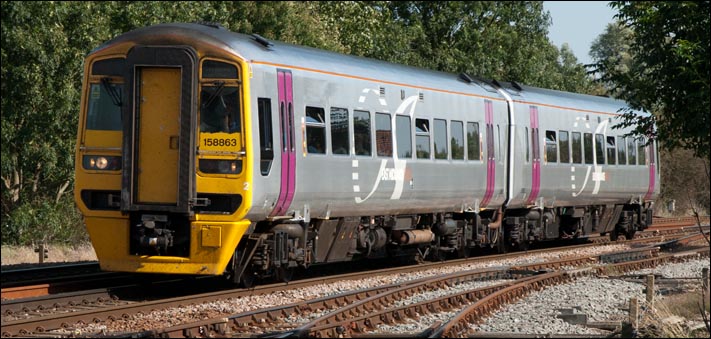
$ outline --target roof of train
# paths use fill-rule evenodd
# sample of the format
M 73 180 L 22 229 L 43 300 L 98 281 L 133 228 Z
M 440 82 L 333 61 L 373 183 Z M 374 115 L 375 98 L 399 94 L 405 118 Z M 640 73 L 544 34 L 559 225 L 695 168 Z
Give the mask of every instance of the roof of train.
M 420 88 L 462 93 L 504 99 L 499 93 L 493 90 L 490 82 L 477 79 L 471 83 L 461 80 L 458 75 L 408 66 L 362 57 L 344 54 L 271 40 L 261 43 L 253 36 L 230 31 L 219 26 L 191 23 L 171 23 L 149 26 L 126 33 L 97 48 L 97 50 L 106 45 L 120 40 L 129 39 L 143 35 L 150 35 L 154 37 L 160 34 L 174 35 L 181 34 L 209 41 L 218 45 L 225 45 L 247 61 L 311 70 L 366 79 L 371 79 L 375 82 L 388 83 Z M 619 110 L 627 105 L 622 101 L 610 98 L 545 89 L 515 84 L 523 90 L 519 90 L 511 83 L 500 83 L 512 96 L 514 100 L 519 101 L 571 108 L 586 111 L 619 114 Z

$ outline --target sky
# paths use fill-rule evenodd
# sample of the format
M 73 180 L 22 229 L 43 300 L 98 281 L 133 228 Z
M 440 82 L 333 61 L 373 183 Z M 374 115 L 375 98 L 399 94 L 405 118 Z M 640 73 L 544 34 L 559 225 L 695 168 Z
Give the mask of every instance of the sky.
M 608 6 L 608 1 L 544 1 L 544 10 L 549 11 L 552 20 L 552 24 L 549 28 L 549 40 L 560 49 L 563 43 L 568 43 L 579 63 L 588 64 L 593 61 L 588 54 L 592 43 L 599 35 L 603 33 L 608 23 L 614 22 L 613 17 L 617 12 Z

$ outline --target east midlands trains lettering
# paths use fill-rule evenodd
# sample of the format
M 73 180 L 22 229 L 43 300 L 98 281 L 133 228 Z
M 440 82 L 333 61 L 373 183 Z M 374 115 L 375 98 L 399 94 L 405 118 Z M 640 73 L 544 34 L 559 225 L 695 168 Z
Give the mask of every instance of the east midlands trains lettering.
M 109 271 L 221 275 L 249 286 L 258 277 L 288 279 L 295 268 L 356 260 L 421 255 L 449 256 L 464 255 L 480 247 L 523 248 L 534 242 L 606 234 L 629 237 L 650 225 L 652 205 L 660 189 L 655 142 L 626 136 L 630 129 L 612 129 L 625 102 L 612 99 L 482 80 L 297 46 L 231 32 L 213 24 L 162 24 L 127 32 L 98 47 L 86 57 L 81 111 L 78 128 L 75 199 L 83 215 L 101 267 Z

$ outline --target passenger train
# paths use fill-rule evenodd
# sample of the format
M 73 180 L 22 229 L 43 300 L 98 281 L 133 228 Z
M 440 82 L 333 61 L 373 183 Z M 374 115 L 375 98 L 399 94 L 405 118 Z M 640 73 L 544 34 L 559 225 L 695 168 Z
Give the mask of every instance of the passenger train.
M 653 202 L 659 191 L 658 156 L 654 140 L 624 136 L 632 130 L 614 128 L 626 103 L 608 98 L 529 87 L 513 82 L 486 81 L 463 74 L 448 74 L 278 42 L 255 35 L 238 34 L 209 23 L 155 25 L 125 33 L 96 48 L 86 56 L 76 152 L 76 203 L 81 211 L 102 270 L 225 276 L 246 286 L 264 276 L 288 280 L 295 268 L 363 259 L 412 256 L 440 258 L 466 255 L 478 247 L 523 249 L 533 242 L 606 234 L 629 237 L 651 224 Z

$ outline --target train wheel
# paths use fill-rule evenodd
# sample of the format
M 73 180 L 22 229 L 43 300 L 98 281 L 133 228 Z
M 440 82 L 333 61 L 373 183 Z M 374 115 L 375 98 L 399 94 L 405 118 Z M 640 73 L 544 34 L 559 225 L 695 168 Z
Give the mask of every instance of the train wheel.
M 295 269 L 293 268 L 279 267 L 276 270 L 275 275 L 275 279 L 280 282 L 288 282 L 292 280 L 294 273 Z
M 251 268 L 247 268 L 243 273 L 244 274 L 240 277 L 239 284 L 240 286 L 244 288 L 251 288 L 254 284 L 256 277 L 255 273 Z

